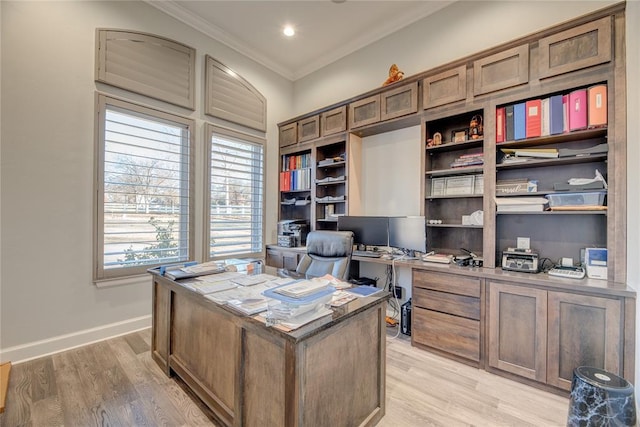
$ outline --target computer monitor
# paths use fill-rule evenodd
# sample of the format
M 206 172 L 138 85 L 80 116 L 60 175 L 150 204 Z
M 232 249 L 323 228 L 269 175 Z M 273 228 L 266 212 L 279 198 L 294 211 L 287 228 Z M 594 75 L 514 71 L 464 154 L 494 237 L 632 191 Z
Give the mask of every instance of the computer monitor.
M 406 217 L 389 217 L 389 246 L 395 248 L 400 249 L 409 256 L 414 257 L 416 251 L 426 253 L 426 224 L 424 216 L 408 216 Z
M 368 216 L 338 216 L 338 231 L 345 231 L 349 230 L 354 232 L 354 243 L 359 245 L 372 246 L 388 246 L 388 217 Z

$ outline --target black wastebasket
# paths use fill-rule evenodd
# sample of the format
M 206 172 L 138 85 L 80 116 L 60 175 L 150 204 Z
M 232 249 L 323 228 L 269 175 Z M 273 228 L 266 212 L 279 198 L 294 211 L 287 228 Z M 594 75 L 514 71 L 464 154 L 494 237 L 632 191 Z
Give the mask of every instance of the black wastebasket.
M 567 426 L 574 427 L 596 427 L 605 426 L 609 427 L 626 426 L 636 426 L 636 411 L 633 385 L 623 378 L 598 368 L 582 366 L 574 369 L 570 399 Z

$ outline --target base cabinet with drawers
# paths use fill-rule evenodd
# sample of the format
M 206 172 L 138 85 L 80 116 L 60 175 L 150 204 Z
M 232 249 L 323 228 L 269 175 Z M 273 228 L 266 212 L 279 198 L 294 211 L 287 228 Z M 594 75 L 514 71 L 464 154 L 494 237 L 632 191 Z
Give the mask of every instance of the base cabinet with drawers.
M 281 247 L 273 245 L 269 245 L 266 249 L 266 265 L 272 267 L 295 271 L 300 260 L 306 251 L 306 247 L 292 248 Z
M 426 347 L 447 354 L 460 361 L 477 365 L 481 357 L 481 342 L 482 282 L 479 278 L 413 269 L 412 308 L 412 344 Z
M 487 268 L 474 269 L 452 266 L 434 267 L 412 263 L 412 304 L 411 335 L 412 345 L 472 366 L 547 390 L 562 393 L 570 391 L 574 368 L 581 366 L 591 366 L 605 370 L 633 382 L 635 378 L 635 292 L 625 287 L 592 279 L 555 281 L 544 275 L 502 272 Z
M 574 368 L 581 366 L 596 367 L 624 377 L 623 347 L 623 299 L 612 298 L 533 288 L 506 283 L 489 281 L 487 285 L 489 297 L 488 320 L 488 366 L 569 391 Z

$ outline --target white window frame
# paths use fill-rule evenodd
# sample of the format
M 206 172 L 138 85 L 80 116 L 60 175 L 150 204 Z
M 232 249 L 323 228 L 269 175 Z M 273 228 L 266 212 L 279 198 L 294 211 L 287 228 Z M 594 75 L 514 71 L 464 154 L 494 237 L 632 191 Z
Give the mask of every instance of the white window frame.
M 207 123 L 205 127 L 206 164 L 205 168 L 204 205 L 204 229 L 203 252 L 205 260 L 219 259 L 232 257 L 236 258 L 251 257 L 263 257 L 265 245 L 265 193 L 266 171 L 266 141 L 264 137 L 260 137 L 247 133 L 213 124 Z M 262 147 L 262 181 L 260 189 L 261 191 L 261 214 L 259 219 L 261 229 L 260 234 L 260 241 L 253 246 L 260 249 L 249 252 L 235 253 L 224 253 L 212 256 L 210 243 L 211 239 L 211 175 L 212 139 L 215 134 L 244 142 L 245 143 L 260 146 Z
M 136 266 L 105 269 L 104 262 L 104 187 L 105 143 L 105 118 L 108 107 L 125 110 L 134 114 L 141 114 L 160 121 L 165 121 L 174 125 L 184 126 L 188 131 L 188 138 L 186 142 L 188 151 L 188 170 L 186 174 L 188 181 L 187 198 L 188 196 L 188 229 L 185 236 L 188 240 L 187 253 L 183 256 L 185 260 L 192 259 L 194 255 L 195 218 L 194 211 L 195 190 L 194 157 L 194 137 L 195 122 L 187 118 L 113 97 L 100 93 L 96 93 L 96 112 L 95 165 L 94 192 L 95 198 L 94 209 L 94 283 L 102 281 L 144 274 L 147 270 L 163 263 L 152 263 Z

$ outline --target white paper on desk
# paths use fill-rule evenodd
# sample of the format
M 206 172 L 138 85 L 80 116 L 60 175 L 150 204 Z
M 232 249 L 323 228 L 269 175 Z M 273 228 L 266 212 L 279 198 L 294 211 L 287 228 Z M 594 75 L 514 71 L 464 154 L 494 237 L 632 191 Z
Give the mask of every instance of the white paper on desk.
M 292 283 L 299 279 L 295 279 L 290 277 L 286 277 L 278 278 L 274 276 L 274 278 L 267 283 L 264 284 L 268 286 L 273 287 Z
M 313 321 L 328 315 L 333 314 L 333 311 L 324 307 L 320 307 L 318 310 L 306 313 L 286 321 L 281 321 L 280 324 L 284 326 L 293 330 L 298 328 Z
M 231 281 L 241 286 L 253 286 L 271 280 L 274 276 L 268 274 L 264 274 L 252 275 L 242 275 L 239 277 L 232 278 Z
M 237 285 L 227 280 L 210 282 L 193 283 L 192 286 L 195 291 L 201 294 L 208 294 L 237 288 Z
M 221 273 L 218 273 L 199 277 L 194 280 L 205 282 L 210 282 L 225 281 L 233 279 L 241 276 L 245 276 L 245 274 L 236 272 L 225 272 Z
M 253 298 L 264 299 L 262 292 L 270 288 L 263 283 L 248 287 L 239 287 L 219 292 L 217 292 L 205 295 L 205 297 L 219 304 L 225 304 L 233 300 L 243 300 Z

